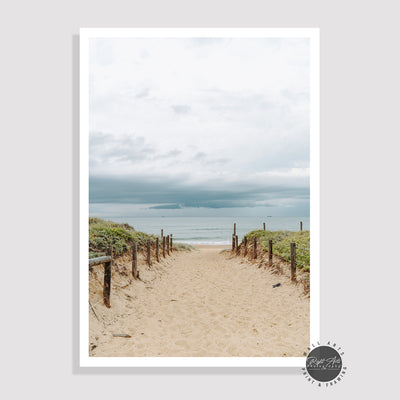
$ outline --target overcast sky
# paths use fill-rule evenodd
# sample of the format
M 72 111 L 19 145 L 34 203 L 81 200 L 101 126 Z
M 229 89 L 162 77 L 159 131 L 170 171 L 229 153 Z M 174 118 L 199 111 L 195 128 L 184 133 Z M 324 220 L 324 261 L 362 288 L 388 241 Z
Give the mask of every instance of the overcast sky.
M 138 215 L 246 215 L 309 216 L 309 39 L 122 39 L 90 39 L 90 201 L 92 210 L 108 209 L 111 203 L 116 203 Z

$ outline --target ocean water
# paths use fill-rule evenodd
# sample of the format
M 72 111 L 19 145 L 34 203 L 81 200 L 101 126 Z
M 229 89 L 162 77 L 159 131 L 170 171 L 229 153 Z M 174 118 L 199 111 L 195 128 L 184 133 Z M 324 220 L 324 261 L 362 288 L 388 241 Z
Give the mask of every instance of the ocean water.
M 256 229 L 263 229 L 263 222 L 267 223 L 265 229 L 275 231 L 279 230 L 300 231 L 300 221 L 303 221 L 303 230 L 310 230 L 310 221 L 309 217 L 205 217 L 131 217 L 126 215 L 122 216 L 111 216 L 96 214 L 91 214 L 90 217 L 99 217 L 104 219 L 122 223 L 127 223 L 139 231 L 159 235 L 162 228 L 165 236 L 172 233 L 175 242 L 194 244 L 231 244 L 234 223 L 236 223 L 236 231 L 240 241 L 246 233 Z

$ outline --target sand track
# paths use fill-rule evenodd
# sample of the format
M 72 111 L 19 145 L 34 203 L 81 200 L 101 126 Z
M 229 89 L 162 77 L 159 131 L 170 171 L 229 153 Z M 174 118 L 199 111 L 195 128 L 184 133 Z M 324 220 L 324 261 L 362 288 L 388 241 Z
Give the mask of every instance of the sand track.
M 149 268 L 145 267 L 139 268 L 143 281 L 129 282 L 125 285 L 114 280 L 111 302 L 112 308 L 107 310 L 101 303 L 95 308 L 100 320 L 99 322 L 90 311 L 90 328 L 91 356 L 268 356 L 302 356 L 309 343 L 309 298 L 304 295 L 302 287 L 292 284 L 286 276 L 273 274 L 268 268 L 259 268 L 257 264 L 240 257 L 232 256 L 230 252 L 220 252 L 225 246 L 199 246 L 199 251 L 185 252 L 176 252 L 164 261 Z M 113 337 L 114 333 L 130 334 L 130 338 Z M 282 285 L 276 289 L 271 287 L 278 281 Z

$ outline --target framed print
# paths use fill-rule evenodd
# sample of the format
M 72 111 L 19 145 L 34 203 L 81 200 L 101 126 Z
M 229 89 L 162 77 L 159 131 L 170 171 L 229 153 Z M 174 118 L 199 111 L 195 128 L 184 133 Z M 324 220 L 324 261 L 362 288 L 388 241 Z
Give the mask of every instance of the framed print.
M 303 366 L 308 348 L 319 339 L 319 29 L 307 28 L 82 28 L 80 32 L 80 366 L 166 366 L 243 366 Z

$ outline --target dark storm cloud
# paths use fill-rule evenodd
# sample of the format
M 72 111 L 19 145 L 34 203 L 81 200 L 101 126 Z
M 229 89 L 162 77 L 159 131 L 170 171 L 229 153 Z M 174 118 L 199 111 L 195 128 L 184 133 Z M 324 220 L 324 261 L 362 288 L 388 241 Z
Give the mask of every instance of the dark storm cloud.
M 153 209 L 158 210 L 156 209 L 165 210 L 169 210 L 182 209 L 182 207 L 178 204 L 168 204 L 164 205 L 161 205 L 149 207 L 149 209 Z
M 167 179 L 155 178 L 150 179 L 134 178 L 127 178 L 97 177 L 90 178 L 90 203 L 118 203 L 141 204 L 157 204 L 153 209 L 176 209 L 190 207 L 221 208 L 238 207 L 254 207 L 259 206 L 261 201 L 263 206 L 274 206 L 286 201 L 309 200 L 309 189 L 305 187 L 295 187 L 271 186 L 243 183 L 230 184 L 228 188 L 222 184 L 213 186 L 189 185 L 172 178 Z

